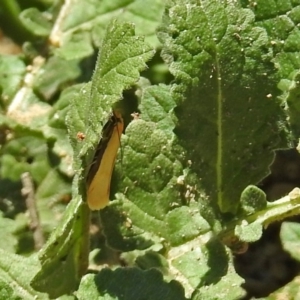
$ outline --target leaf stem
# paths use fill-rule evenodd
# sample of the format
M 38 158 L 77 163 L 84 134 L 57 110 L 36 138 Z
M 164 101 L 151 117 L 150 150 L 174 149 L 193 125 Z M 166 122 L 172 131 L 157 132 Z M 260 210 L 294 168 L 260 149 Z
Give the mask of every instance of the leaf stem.
M 234 233 L 235 227 L 239 225 L 246 226 L 255 223 L 261 224 L 265 228 L 272 223 L 278 221 L 300 214 L 300 188 L 296 188 L 286 196 L 278 200 L 267 204 L 266 208 L 250 215 L 240 218 L 229 223 L 223 231 L 217 235 L 223 240 L 224 240 L 231 236 L 232 238 L 235 234 Z
M 223 186 L 222 177 L 222 167 L 223 169 L 222 162 L 222 156 L 223 154 L 222 149 L 223 147 L 222 142 L 223 136 L 222 123 L 223 105 L 222 100 L 223 98 L 221 86 L 221 77 L 219 65 L 216 58 L 217 83 L 218 88 L 217 105 L 217 161 L 216 165 L 217 183 L 217 198 L 218 198 L 217 202 L 221 211 L 223 212 L 224 210 L 222 198 L 223 198 L 223 189 L 222 184 Z

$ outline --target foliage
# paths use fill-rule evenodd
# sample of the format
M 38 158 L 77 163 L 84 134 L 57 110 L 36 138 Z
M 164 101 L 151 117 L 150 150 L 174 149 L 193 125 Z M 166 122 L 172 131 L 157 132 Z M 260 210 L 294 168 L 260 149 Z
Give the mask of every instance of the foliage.
M 245 294 L 241 286 L 243 279 L 235 272 L 232 253 L 241 245 L 256 241 L 261 237 L 263 228 L 276 221 L 300 214 L 300 191 L 296 189 L 286 196 L 271 203 L 267 201 L 265 193 L 256 186 L 268 173 L 276 149 L 295 148 L 300 134 L 299 123 L 299 41 L 300 1 L 266 1 L 172 0 L 64 1 L 47 0 L 31 1 L 4 0 L 0 5 L 1 28 L 14 27 L 8 34 L 23 45 L 19 55 L 0 54 L 0 87 L 1 95 L 0 222 L 2 240 L 0 262 L 0 299 L 95 299 L 237 299 Z M 86 177 L 105 125 L 113 109 L 121 110 L 125 126 L 112 180 L 109 205 L 99 212 L 91 213 L 86 203 Z M 34 251 L 34 225 L 31 232 L 24 202 L 24 173 L 29 174 L 34 184 L 34 194 L 42 228 L 47 240 L 41 249 Z M 283 246 L 299 261 L 298 245 L 299 226 L 286 223 L 282 230 Z M 293 296 L 300 292 L 293 282 L 284 288 Z M 101 233 L 93 234 L 95 226 Z

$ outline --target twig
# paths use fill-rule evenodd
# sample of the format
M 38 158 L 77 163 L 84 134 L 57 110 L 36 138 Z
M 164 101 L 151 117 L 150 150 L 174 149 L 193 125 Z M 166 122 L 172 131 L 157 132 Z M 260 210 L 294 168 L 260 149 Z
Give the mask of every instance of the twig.
M 62 27 L 63 22 L 68 14 L 70 9 L 72 6 L 74 1 L 70 0 L 65 0 L 64 3 L 61 8 L 58 16 L 54 24 L 52 31 L 50 35 L 49 40 L 51 44 L 57 47 L 61 46 L 62 42 L 63 33 L 62 30 L 63 25 Z
M 32 178 L 29 173 L 30 172 L 26 172 L 21 175 L 21 179 L 23 187 L 22 190 L 22 195 L 27 198 L 26 199 L 26 205 L 29 213 L 30 223 L 30 228 L 33 232 L 33 236 L 35 248 L 37 250 L 41 248 L 43 246 L 44 242 L 44 238 L 41 226 L 38 212 L 35 199 L 34 191 L 34 187 Z

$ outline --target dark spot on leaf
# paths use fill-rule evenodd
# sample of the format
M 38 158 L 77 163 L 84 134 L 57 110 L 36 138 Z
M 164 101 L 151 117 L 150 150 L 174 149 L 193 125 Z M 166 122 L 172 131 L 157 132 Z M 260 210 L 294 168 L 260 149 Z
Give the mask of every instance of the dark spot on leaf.
M 65 262 L 67 258 L 67 255 L 66 255 L 60 258 L 61 263 L 62 262 Z
M 27 157 L 26 161 L 28 164 L 32 164 L 34 162 L 34 158 L 32 157 Z

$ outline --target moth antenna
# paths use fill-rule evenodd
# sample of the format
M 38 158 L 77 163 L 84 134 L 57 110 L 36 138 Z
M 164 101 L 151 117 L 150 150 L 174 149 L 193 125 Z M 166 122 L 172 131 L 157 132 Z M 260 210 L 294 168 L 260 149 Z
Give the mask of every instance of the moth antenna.
M 120 156 L 121 172 L 121 178 L 122 176 L 123 169 L 122 169 L 124 153 L 123 148 L 121 142 L 121 140 L 122 132 L 120 132 L 118 126 L 117 128 L 118 136 L 120 147 Z M 113 113 L 116 119 L 116 122 L 120 122 L 120 121 L 122 117 L 120 113 L 118 112 L 113 111 Z

